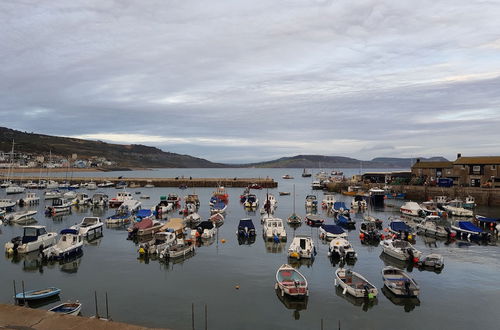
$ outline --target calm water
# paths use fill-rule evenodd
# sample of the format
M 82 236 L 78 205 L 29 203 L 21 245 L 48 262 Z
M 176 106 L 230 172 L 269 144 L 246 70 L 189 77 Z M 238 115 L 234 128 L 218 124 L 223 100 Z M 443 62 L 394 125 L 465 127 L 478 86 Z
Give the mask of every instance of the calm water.
M 208 321 L 210 329 L 319 329 L 322 318 L 326 329 L 336 329 L 340 320 L 342 329 L 374 329 L 402 327 L 407 329 L 438 328 L 470 329 L 471 327 L 485 329 L 498 327 L 497 312 L 500 308 L 500 287 L 497 282 L 500 269 L 500 248 L 496 246 L 480 246 L 463 242 L 446 245 L 442 242 L 424 241 L 419 235 L 415 246 L 425 254 L 436 252 L 444 255 L 446 265 L 441 274 L 413 269 L 411 274 L 421 286 L 421 294 L 418 301 L 391 298 L 380 292 L 376 301 L 369 306 L 345 297 L 334 288 L 334 267 L 327 257 L 328 246 L 318 239 L 318 229 L 303 225 L 294 231 L 287 225 L 288 243 L 280 245 L 264 242 L 261 235 L 260 214 L 250 215 L 259 233 L 253 245 L 239 245 L 235 234 L 239 219 L 249 216 L 238 201 L 242 188 L 229 188 L 230 200 L 224 225 L 219 228 L 218 238 L 209 245 L 198 248 L 194 256 L 179 263 L 163 263 L 138 259 L 137 246 L 131 241 L 126 240 L 126 231 L 104 228 L 104 237 L 85 246 L 83 257 L 63 265 L 57 263 L 43 266 L 33 257 L 14 260 L 4 257 L 0 258 L 1 281 L 0 286 L 0 302 L 12 303 L 12 280 L 24 280 L 27 289 L 56 286 L 62 289 L 61 300 L 78 299 L 83 303 L 83 316 L 95 315 L 94 290 L 98 292 L 100 313 L 104 315 L 104 293 L 108 291 L 111 317 L 115 320 L 148 326 L 191 329 L 191 303 L 195 304 L 195 328 L 204 328 L 203 305 L 208 304 Z M 209 177 L 272 177 L 279 182 L 279 188 L 270 190 L 278 199 L 277 216 L 285 220 L 292 211 L 293 196 L 278 196 L 279 191 L 291 191 L 296 184 L 296 210 L 303 217 L 305 195 L 311 193 L 310 186 L 311 178 L 300 177 L 301 169 L 166 169 L 166 170 L 101 173 L 78 173 L 77 175 L 141 177 L 167 177 L 178 176 Z M 287 262 L 286 250 L 294 234 L 309 234 L 315 239 L 318 254 L 312 265 L 301 265 L 300 270 L 308 279 L 310 286 L 310 296 L 306 304 L 280 300 L 274 291 L 275 273 L 278 267 Z M 361 245 L 357 229 L 349 232 L 349 238 L 358 254 L 358 260 L 352 268 L 365 276 L 381 290 L 382 286 L 381 269 L 388 261 L 381 258 L 381 247 Z M 90 210 L 74 210 L 72 214 L 56 220 L 43 216 L 44 201 L 38 208 L 37 222 L 55 232 L 81 221 L 83 216 L 93 214 Z M 159 196 L 174 192 L 182 196 L 193 191 L 173 188 L 140 188 L 141 193 L 151 195 L 151 200 L 141 200 L 146 208 L 159 202 Z M 202 204 L 199 213 L 205 218 L 209 216 L 208 201 L 213 188 L 196 188 Z M 397 213 L 400 202 L 388 201 L 385 208 L 369 212 L 384 219 Z M 0 240 L 2 244 L 21 233 L 20 226 L 1 226 Z M 500 216 L 499 208 L 478 209 L 482 215 Z M 96 214 L 103 218 L 115 212 L 111 209 Z M 265 190 L 255 191 L 261 202 L 265 199 Z M 282 180 L 281 176 L 288 173 L 295 176 L 295 180 Z M 337 194 L 337 199 L 350 203 L 350 198 Z M 104 190 L 112 197 L 118 191 L 112 188 Z M 346 175 L 358 174 L 358 170 L 345 170 Z M 324 193 L 316 191 L 319 201 Z M 55 303 L 40 308 L 49 309 Z M 333 223 L 333 218 L 328 218 L 328 223 Z

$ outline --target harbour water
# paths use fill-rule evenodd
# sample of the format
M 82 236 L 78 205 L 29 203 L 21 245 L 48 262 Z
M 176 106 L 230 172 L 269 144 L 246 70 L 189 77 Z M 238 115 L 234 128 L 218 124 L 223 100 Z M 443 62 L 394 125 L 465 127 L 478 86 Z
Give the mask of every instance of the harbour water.
M 421 288 L 419 299 L 398 299 L 381 290 L 383 286 L 381 271 L 383 266 L 398 263 L 381 255 L 381 247 L 361 245 L 358 235 L 362 214 L 353 214 L 358 223 L 356 230 L 349 231 L 349 239 L 359 256 L 352 269 L 362 274 L 380 289 L 378 298 L 369 304 L 346 297 L 334 287 L 334 272 L 338 265 L 332 265 L 327 255 L 328 245 L 318 238 L 318 229 L 303 224 L 295 230 L 285 225 L 289 238 L 286 244 L 263 242 L 259 213 L 248 214 L 239 202 L 240 188 L 228 188 L 230 199 L 225 222 L 220 228 L 216 239 L 197 248 L 194 256 L 179 263 L 166 263 L 138 258 L 137 245 L 126 239 L 126 230 L 105 228 L 103 237 L 85 245 L 83 257 L 64 264 L 55 263 L 44 265 L 34 256 L 11 258 L 7 256 L 0 258 L 0 301 L 4 303 L 12 302 L 13 289 L 11 280 L 16 280 L 20 292 L 20 281 L 24 280 L 27 289 L 55 286 L 62 289 L 61 300 L 80 300 L 83 304 L 82 315 L 95 315 L 94 290 L 98 293 L 100 314 L 105 314 L 104 293 L 108 292 L 110 316 L 118 321 L 153 327 L 166 327 L 174 329 L 191 329 L 191 304 L 195 305 L 195 325 L 197 329 L 204 327 L 204 305 L 208 306 L 208 329 L 319 329 L 322 319 L 325 329 L 337 329 L 340 321 L 341 329 L 379 329 L 383 328 L 428 329 L 450 328 L 457 329 L 493 329 L 498 327 L 497 312 L 500 308 L 500 287 L 497 282 L 500 271 L 500 249 L 496 244 L 482 245 L 461 241 L 449 243 L 417 237 L 415 246 L 425 254 L 440 253 L 445 257 L 445 267 L 441 273 L 408 269 Z M 279 182 L 278 188 L 268 190 L 277 197 L 278 205 L 275 215 L 285 220 L 292 212 L 294 196 L 278 196 L 279 191 L 292 191 L 296 187 L 296 212 L 305 216 L 304 199 L 310 192 L 311 178 L 301 178 L 302 169 L 160 169 L 162 170 L 102 173 L 77 173 L 80 176 L 171 177 L 270 177 Z M 309 282 L 310 295 L 306 303 L 280 299 L 274 290 L 275 274 L 278 267 L 288 262 L 286 251 L 294 234 L 305 234 L 314 237 L 318 252 L 313 264 L 301 264 L 299 269 Z M 59 231 L 81 221 L 83 216 L 94 214 L 103 218 L 114 213 L 113 209 L 95 210 L 75 208 L 70 215 L 55 219 L 43 216 L 44 200 L 36 208 L 38 224 L 47 226 L 50 231 Z M 135 188 L 128 190 L 150 195 L 150 200 L 141 200 L 145 207 L 155 206 L 162 195 L 174 192 L 181 196 L 194 192 L 192 188 L 182 190 L 175 188 Z M 245 217 L 252 218 L 258 234 L 252 245 L 239 245 L 236 235 L 238 221 Z M 369 210 L 370 214 L 383 219 L 386 228 L 388 216 L 399 215 L 400 201 L 387 200 L 385 208 Z M 204 219 L 209 217 L 208 201 L 214 188 L 195 188 L 201 202 L 199 213 Z M 1 226 L 0 241 L 2 245 L 22 232 L 21 226 Z M 500 216 L 500 209 L 480 207 L 475 211 L 487 216 Z M 112 197 L 119 191 L 113 188 L 99 189 Z M 254 190 L 262 204 L 267 190 Z M 336 195 L 337 199 L 349 205 L 351 197 Z M 296 177 L 291 180 L 280 179 L 285 173 Z M 314 191 L 320 202 L 324 197 L 322 191 Z M 344 170 L 345 175 L 357 174 L 359 170 Z M 48 309 L 57 303 L 53 303 L 39 308 Z M 333 218 L 328 216 L 327 223 L 334 223 Z M 97 191 L 88 191 L 90 196 Z M 5 198 L 3 190 L 0 197 Z

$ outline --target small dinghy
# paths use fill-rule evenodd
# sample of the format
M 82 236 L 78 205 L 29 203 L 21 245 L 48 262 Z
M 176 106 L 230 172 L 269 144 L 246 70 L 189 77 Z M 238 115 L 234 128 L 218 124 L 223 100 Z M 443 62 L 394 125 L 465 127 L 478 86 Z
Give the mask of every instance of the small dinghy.
M 388 240 L 381 241 L 380 244 L 382 246 L 383 252 L 390 256 L 403 261 L 409 261 L 414 263 L 419 261 L 422 253 L 411 245 L 409 242 L 403 240 L 395 239 L 397 240 L 386 239 Z
M 220 213 L 217 213 L 210 216 L 209 220 L 213 222 L 217 227 L 221 226 L 224 222 L 224 215 Z
M 307 216 L 306 214 L 305 220 L 306 224 L 312 227 L 319 227 L 323 224 L 325 220 L 320 216 L 318 215 L 308 214 Z
M 287 218 L 287 222 L 290 224 L 301 224 L 302 222 L 302 220 L 300 216 L 299 216 L 295 213 L 294 213 Z
M 361 275 L 349 269 L 339 268 L 335 271 L 335 285 L 340 286 L 343 290 L 343 294 L 348 293 L 357 298 L 367 298 L 372 299 L 376 297 L 378 293 L 377 288 Z
M 278 270 L 276 274 L 276 280 L 275 289 L 280 290 L 281 296 L 287 295 L 297 297 L 305 297 L 309 295 L 308 288 L 308 284 L 306 278 L 299 272 L 291 266 L 287 264 L 283 264 Z
M 43 299 L 58 295 L 61 291 L 61 289 L 53 287 L 49 287 L 49 288 L 34 290 L 27 291 L 18 293 L 15 295 L 15 299 L 20 300 L 36 300 Z
M 383 268 L 382 273 L 384 284 L 389 290 L 397 296 L 411 297 L 415 297 L 419 295 L 419 287 L 416 282 L 404 271 L 394 267 L 390 266 Z
M 444 258 L 439 254 L 429 254 L 420 260 L 417 264 L 419 267 L 426 268 L 431 268 L 436 270 L 440 270 L 444 268 Z
M 54 307 L 50 309 L 49 310 L 49 311 L 61 314 L 72 315 L 77 315 L 81 312 L 82 305 L 80 302 L 76 301 L 77 302 L 67 302 Z

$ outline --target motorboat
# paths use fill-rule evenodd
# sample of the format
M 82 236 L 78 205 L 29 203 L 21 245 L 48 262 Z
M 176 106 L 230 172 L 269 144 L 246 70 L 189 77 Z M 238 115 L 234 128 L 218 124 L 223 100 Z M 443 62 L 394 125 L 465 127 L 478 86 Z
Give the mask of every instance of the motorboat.
M 0 199 L 0 209 L 6 210 L 7 212 L 11 212 L 14 208 L 16 205 L 16 201 L 14 201 L 10 199 Z
M 438 224 L 437 221 L 432 218 L 432 216 L 428 216 L 425 220 L 420 223 L 416 225 L 417 233 L 423 235 L 432 237 L 445 238 L 452 238 L 456 236 L 456 232 L 447 227 Z
M 327 209 L 331 209 L 332 205 L 336 202 L 335 197 L 333 194 L 325 194 L 323 199 L 322 202 L 322 207 Z
M 117 213 L 108 217 L 107 217 L 105 221 L 107 225 L 120 225 L 129 223 L 131 221 L 132 215 L 129 213 Z
M 24 226 L 23 236 L 19 236 L 14 238 L 9 242 L 5 243 L 5 248 L 6 252 L 11 253 L 26 253 L 43 250 L 44 248 L 49 247 L 55 244 L 57 239 L 58 234 L 54 232 L 47 232 L 45 226 Z
M 348 240 L 344 238 L 333 238 L 329 244 L 328 255 L 330 258 L 337 259 L 346 260 L 350 259 L 352 260 L 357 258 L 357 255 L 354 249 Z
M 138 251 L 140 255 L 159 255 L 166 249 L 171 246 L 175 244 L 177 240 L 177 234 L 173 231 L 159 231 L 154 234 L 152 240 L 141 244 L 140 243 Z
M 458 217 L 472 217 L 473 215 L 473 211 L 469 209 L 466 209 L 462 207 L 449 205 L 442 205 L 443 209 L 448 212 L 448 214 Z
M 413 240 L 410 236 L 411 234 L 413 238 L 414 231 L 412 227 L 408 226 L 406 222 L 402 220 L 397 219 L 393 219 L 389 224 L 389 231 L 394 234 L 398 236 L 401 239 L 406 239 Z
M 319 230 L 319 236 L 321 239 L 330 240 L 338 238 L 347 238 L 348 236 L 344 229 L 341 227 L 337 225 L 330 225 L 322 224 Z
M 27 192 L 24 197 L 18 200 L 17 203 L 20 207 L 27 206 L 29 206 L 39 204 L 40 200 L 40 198 L 36 193 L 32 192 Z
M 467 209 L 471 209 L 475 208 L 476 205 L 474 197 L 470 195 L 467 195 L 463 204 L 463 207 Z
M 286 231 L 284 227 L 282 219 L 278 218 L 270 217 L 265 219 L 263 226 L 263 234 L 265 240 L 272 240 L 276 242 L 283 241 L 287 241 L 287 236 Z
M 361 223 L 360 228 L 360 239 L 365 242 L 378 242 L 381 240 L 385 239 L 385 236 L 379 232 L 379 228 L 377 226 L 375 222 L 371 222 L 365 221 Z
M 218 227 L 224 223 L 224 219 L 225 219 L 223 214 L 219 213 L 214 213 L 216 214 L 211 215 L 209 219 L 211 221 Z
M 60 237 L 56 244 L 44 249 L 42 252 L 42 257 L 51 260 L 57 260 L 69 258 L 75 255 L 79 255 L 82 251 L 83 243 L 82 237 L 76 229 L 63 229 L 60 233 Z
M 158 216 L 160 217 L 165 215 L 169 212 L 173 210 L 173 204 L 168 203 L 164 203 L 160 202 L 159 204 L 155 206 L 155 211 L 156 211 Z
M 308 208 L 316 208 L 318 203 L 317 198 L 315 195 L 307 195 L 305 199 L 305 207 Z
M 45 188 L 50 190 L 53 189 L 57 189 L 59 188 L 59 184 L 58 182 L 53 180 L 49 180 L 49 181 L 45 183 Z
M 426 256 L 422 258 L 421 258 L 417 264 L 419 267 L 426 268 L 431 268 L 435 270 L 442 270 L 444 267 L 444 259 L 442 255 L 438 254 L 430 254 Z
M 355 195 L 352 201 L 351 202 L 351 208 L 357 210 L 363 210 L 367 209 L 367 203 L 363 195 Z
M 186 204 L 193 204 L 197 207 L 201 206 L 200 205 L 200 201 L 199 198 L 197 194 L 188 194 L 184 199 Z
M 451 228 L 456 231 L 458 238 L 466 239 L 471 240 L 469 239 L 476 240 L 486 240 L 486 241 L 491 239 L 491 234 L 478 227 L 471 222 L 467 221 L 457 221 L 451 225 Z
M 125 181 L 119 181 L 119 182 L 115 184 L 115 189 L 123 189 L 127 188 L 128 185 L 127 184 Z M 130 188 L 137 188 L 141 186 L 133 182 L 130 184 Z
M 219 202 L 210 207 L 210 210 L 211 214 L 219 213 L 223 213 L 225 212 L 227 208 L 227 204 L 223 202 Z
M 69 190 L 67 191 L 62 194 L 62 198 L 66 199 L 67 200 L 72 200 L 76 198 L 77 194 L 75 191 Z
M 95 207 L 104 207 L 108 206 L 109 200 L 109 198 L 107 194 L 101 193 L 94 193 L 91 199 L 91 204 Z
M 415 280 L 410 277 L 406 272 L 400 269 L 391 266 L 383 267 L 382 274 L 384 284 L 391 292 L 397 296 L 414 297 L 418 296 L 420 292 L 419 287 Z
M 287 264 L 283 264 L 278 270 L 276 274 L 276 279 L 275 290 L 280 290 L 281 296 L 287 295 L 291 296 L 300 297 L 306 297 L 309 293 L 308 288 L 308 284 L 306 278 L 297 270 Z
M 87 206 L 91 204 L 92 203 L 92 199 L 85 193 L 81 192 L 79 193 L 77 193 L 75 198 L 71 201 L 72 205 L 83 206 Z
M 355 224 L 356 223 L 354 219 L 351 218 L 349 214 L 345 215 L 339 214 L 337 214 L 335 218 L 335 222 L 339 225 L 348 228 L 354 228 Z
M 363 220 L 367 222 L 371 222 L 375 224 L 376 228 L 381 229 L 382 229 L 383 222 L 384 221 L 380 219 L 368 214 L 364 214 L 366 215 L 363 215 Z
M 325 222 L 324 218 L 318 215 L 311 214 L 307 214 L 305 217 L 304 222 L 305 220 L 306 224 L 312 227 L 317 227 L 321 226 Z
M 495 224 L 500 224 L 500 218 L 492 218 L 479 215 L 476 215 L 475 217 L 475 221 L 478 223 L 479 227 L 486 229 L 490 229 L 491 231 L 495 231 Z
M 349 293 L 351 295 L 357 298 L 363 298 L 374 299 L 378 295 L 378 291 L 376 287 L 372 284 L 364 277 L 358 273 L 349 269 L 339 268 L 335 272 L 335 286 L 340 286 L 343 290 L 343 294 Z
M 48 310 L 51 312 L 67 315 L 75 315 L 73 316 L 79 315 L 81 311 L 82 305 L 79 301 L 75 301 L 77 302 L 68 302 L 60 304 Z
M 23 223 L 26 224 L 30 222 L 36 222 L 35 218 L 33 217 L 37 214 L 37 210 L 24 210 L 26 211 L 21 211 L 12 213 L 5 217 L 6 220 L 12 223 L 21 224 Z
M 69 202 L 62 198 L 55 198 L 57 199 L 52 199 L 52 205 L 45 208 L 45 214 L 50 215 L 54 215 L 62 213 L 70 212 L 71 208 L 71 202 Z
M 323 189 L 323 185 L 322 185 L 320 180 L 314 180 L 313 182 L 312 180 L 311 186 L 312 190 L 321 190 Z
M 60 294 L 61 290 L 58 288 L 53 287 L 49 287 L 49 288 L 33 290 L 26 291 L 18 293 L 15 295 L 15 299 L 21 301 L 30 301 L 37 300 L 46 299 L 50 297 L 56 296 Z
M 251 219 L 250 218 L 240 219 L 238 226 L 237 233 L 238 237 L 248 238 L 248 237 L 257 235 L 256 234 L 255 227 Z
M 217 231 L 217 229 L 213 223 L 212 221 L 207 220 L 199 223 L 197 227 L 191 231 L 191 236 L 194 237 L 205 239 L 209 239 L 215 236 Z
M 97 185 L 94 181 L 90 181 L 92 182 L 88 182 L 86 186 L 86 189 L 89 190 L 96 190 L 98 188 Z
M 171 246 L 166 248 L 165 250 L 161 252 L 159 257 L 162 259 L 173 260 L 186 257 L 194 253 L 195 249 L 194 244 L 190 241 L 179 239 L 177 239 L 175 243 Z
M 114 197 L 109 200 L 109 207 L 115 208 L 120 206 L 124 201 L 133 199 L 132 194 L 129 192 L 125 191 L 121 191 L 119 192 L 118 192 L 116 197 Z
M 287 196 L 291 195 L 291 193 L 287 191 L 280 191 L 279 194 L 279 196 Z
M 255 194 L 248 194 L 244 203 L 244 207 L 247 208 L 251 208 L 253 209 L 258 207 L 259 203 L 259 201 Z
M 26 189 L 27 188 L 14 184 L 13 184 L 4 189 L 7 195 L 12 194 L 17 194 L 24 193 Z
M 59 191 L 57 190 L 49 190 L 44 192 L 44 199 L 46 200 L 48 200 L 60 198 L 64 195 Z
M 193 226 L 198 225 L 201 221 L 201 217 L 198 213 L 194 212 L 195 213 L 191 213 L 186 216 L 185 216 L 184 220 L 186 223 L 187 224 Z
M 286 174 L 281 177 L 284 179 L 294 179 L 294 177 L 288 174 Z
M 147 217 L 138 222 L 134 222 L 133 225 L 127 228 L 128 234 L 129 239 L 142 236 L 151 235 L 159 231 L 162 225 L 159 221 L 154 220 L 149 217 Z
M 292 213 L 287 219 L 287 222 L 290 224 L 301 224 L 302 222 L 302 218 L 298 215 L 296 213 Z
M 387 239 L 380 242 L 383 252 L 384 253 L 399 260 L 405 261 L 409 261 L 412 263 L 418 262 L 422 254 L 422 253 L 411 245 L 408 241 L 398 239 L 392 240 L 394 239 Z
M 124 201 L 123 201 L 117 210 L 117 213 L 132 213 L 137 212 L 140 208 L 142 204 L 141 202 L 134 199 L 128 199 Z
M 109 181 L 104 181 L 106 182 L 102 182 L 98 184 L 97 183 L 97 187 L 102 188 L 107 188 L 114 187 L 115 184 L 113 182 Z
M 400 208 L 400 212 L 405 215 L 417 217 L 425 217 L 426 213 L 424 209 L 417 203 L 412 201 L 411 201 L 404 203 Z
M 334 202 L 331 209 L 335 216 L 339 215 L 343 215 L 348 216 L 350 211 L 347 207 L 344 202 Z
M 300 235 L 296 235 L 293 239 L 288 249 L 288 257 L 296 259 L 312 259 L 316 255 L 316 251 L 313 240 L 310 236 Z
M 72 229 L 78 230 L 79 235 L 86 237 L 93 235 L 97 233 L 102 233 L 103 229 L 103 223 L 99 217 L 84 217 L 81 223 L 71 227 L 69 228 Z

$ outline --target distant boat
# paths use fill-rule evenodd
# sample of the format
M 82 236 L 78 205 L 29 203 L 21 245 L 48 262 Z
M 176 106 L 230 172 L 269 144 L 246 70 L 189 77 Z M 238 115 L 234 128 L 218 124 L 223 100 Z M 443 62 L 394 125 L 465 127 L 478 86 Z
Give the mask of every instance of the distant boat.
M 288 174 L 284 175 L 281 177 L 284 179 L 294 179 L 294 177 Z
M 49 287 L 49 288 L 33 290 L 18 293 L 15 295 L 15 299 L 20 300 L 36 300 L 43 299 L 54 296 L 58 295 L 61 291 L 61 289 L 53 287 Z
M 304 169 L 302 175 L 302 177 L 311 177 L 312 175 L 311 173 L 307 172 L 305 168 Z

